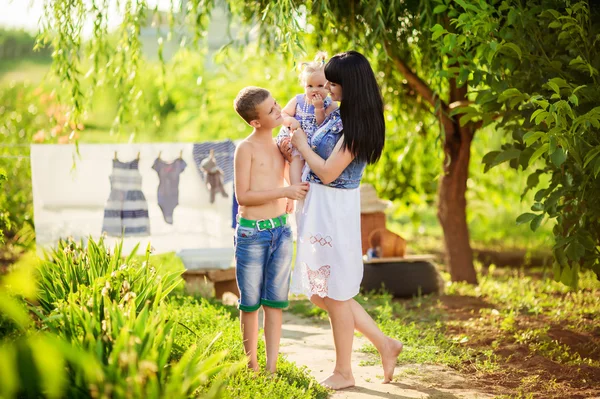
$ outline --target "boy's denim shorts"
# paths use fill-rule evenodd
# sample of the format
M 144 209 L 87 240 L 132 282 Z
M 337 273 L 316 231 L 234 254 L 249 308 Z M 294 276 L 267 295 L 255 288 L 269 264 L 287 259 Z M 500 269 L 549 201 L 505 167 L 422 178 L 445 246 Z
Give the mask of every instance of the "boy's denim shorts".
M 236 273 L 237 282 L 240 293 L 239 309 L 246 312 L 252 312 L 258 310 L 262 305 L 274 308 L 284 308 L 289 305 L 288 296 L 289 290 L 293 249 L 292 232 L 289 224 L 274 228 L 260 231 L 256 228 L 237 226 L 234 241 L 235 245 Z

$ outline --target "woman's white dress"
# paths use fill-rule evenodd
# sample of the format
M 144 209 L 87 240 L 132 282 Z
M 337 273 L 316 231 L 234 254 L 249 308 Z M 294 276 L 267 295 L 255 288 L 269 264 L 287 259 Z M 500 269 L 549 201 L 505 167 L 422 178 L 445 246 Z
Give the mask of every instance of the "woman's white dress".
M 316 295 L 342 301 L 350 299 L 358 294 L 363 275 L 363 267 L 360 222 L 360 188 L 347 189 L 335 188 L 311 182 L 309 192 L 303 201 L 298 201 L 296 214 L 297 230 L 297 254 L 291 284 L 291 293 L 309 296 Z

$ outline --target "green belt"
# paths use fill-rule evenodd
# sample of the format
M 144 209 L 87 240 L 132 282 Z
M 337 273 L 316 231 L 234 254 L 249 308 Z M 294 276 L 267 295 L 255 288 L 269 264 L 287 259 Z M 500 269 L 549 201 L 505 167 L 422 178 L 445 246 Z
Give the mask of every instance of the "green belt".
M 259 231 L 271 229 L 286 225 L 288 222 L 288 213 L 283 215 L 275 218 L 259 220 L 251 220 L 240 217 L 238 222 L 241 227 L 252 228 L 257 228 Z

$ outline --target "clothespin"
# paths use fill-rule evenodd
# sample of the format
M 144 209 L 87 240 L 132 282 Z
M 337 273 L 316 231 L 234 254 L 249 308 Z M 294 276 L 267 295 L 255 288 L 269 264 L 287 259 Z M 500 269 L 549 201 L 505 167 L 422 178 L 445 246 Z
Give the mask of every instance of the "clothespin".
M 158 155 L 158 159 L 161 159 L 161 155 L 162 151 L 159 151 Z
M 182 156 L 183 150 L 180 150 L 180 154 L 179 158 L 182 159 Z
M 114 160 L 115 160 L 119 159 L 117 157 L 117 151 L 114 151 Z
M 137 159 L 138 161 L 140 158 L 140 153 L 138 150 Z

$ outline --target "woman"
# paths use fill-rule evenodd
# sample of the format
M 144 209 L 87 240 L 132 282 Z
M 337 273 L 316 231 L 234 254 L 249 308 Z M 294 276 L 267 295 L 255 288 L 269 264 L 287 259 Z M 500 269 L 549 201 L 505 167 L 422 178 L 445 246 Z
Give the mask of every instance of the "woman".
M 310 189 L 304 201 L 299 203 L 297 212 L 298 238 L 296 264 L 292 280 L 292 293 L 307 295 L 313 303 L 328 312 L 332 328 L 336 352 L 336 362 L 333 374 L 320 383 L 335 390 L 353 386 L 355 382 L 351 368 L 352 342 L 355 328 L 369 339 L 379 351 L 384 369 L 384 384 L 392 380 L 397 357 L 402 350 L 402 343 L 384 335 L 373 320 L 360 305 L 352 298 L 358 294 L 363 273 L 360 227 L 360 197 L 359 186 L 366 164 L 376 162 L 380 157 L 384 146 L 385 132 L 382 97 L 373 72 L 367 59 L 359 52 L 349 51 L 333 57 L 324 68 L 331 100 L 341 102 L 340 108 L 330 114 L 313 135 L 309 144 L 305 133 L 300 128 L 294 131 L 292 142 L 304 158 L 309 169 L 305 169 L 302 180 L 310 182 Z

